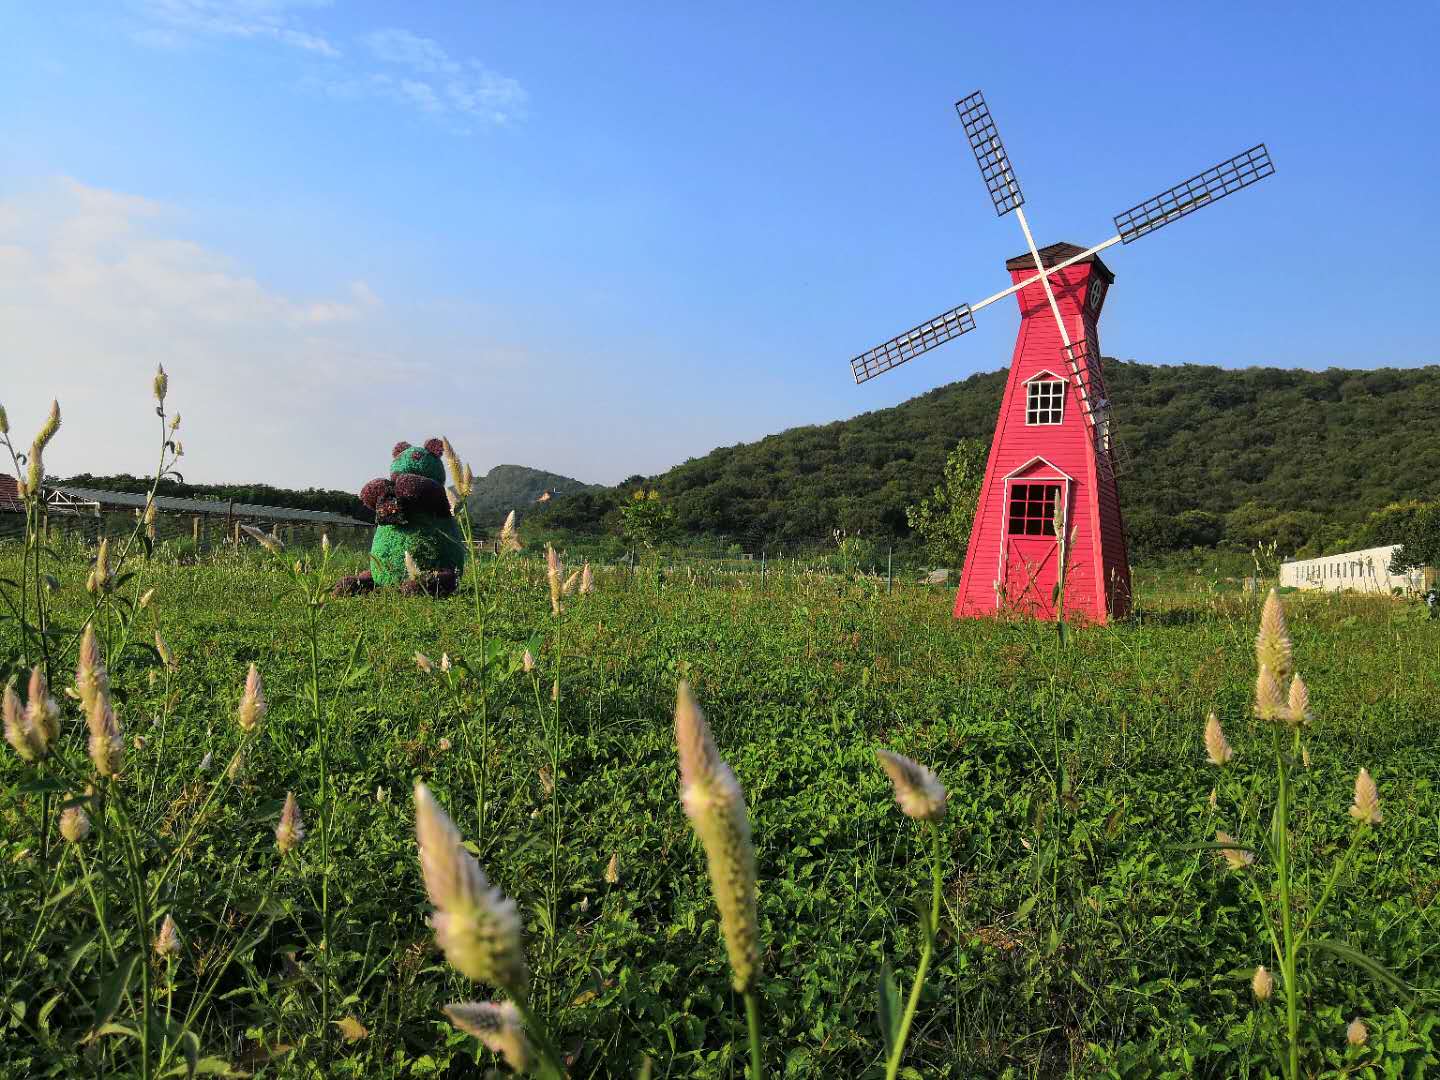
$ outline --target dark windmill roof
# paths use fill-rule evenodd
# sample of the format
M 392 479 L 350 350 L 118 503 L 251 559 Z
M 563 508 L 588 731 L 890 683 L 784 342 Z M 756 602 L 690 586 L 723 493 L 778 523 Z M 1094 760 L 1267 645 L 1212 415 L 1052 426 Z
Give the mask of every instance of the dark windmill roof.
M 1043 265 L 1047 269 L 1086 250 L 1070 243 L 1059 242 L 1039 249 Z M 1032 271 L 1034 267 L 1034 258 L 1027 252 L 1007 260 L 1006 269 L 1012 271 Z M 1114 282 L 1115 276 L 1097 255 L 1091 255 L 1084 259 L 1080 260 L 1080 264 L 1093 263 L 1101 277 L 1109 284 Z

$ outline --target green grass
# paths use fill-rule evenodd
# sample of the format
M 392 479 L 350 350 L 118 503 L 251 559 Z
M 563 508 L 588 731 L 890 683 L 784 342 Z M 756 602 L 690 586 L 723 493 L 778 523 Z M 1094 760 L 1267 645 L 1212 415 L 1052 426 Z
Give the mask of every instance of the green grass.
M 743 1006 L 731 990 L 702 858 L 679 804 L 671 718 L 678 679 L 689 679 L 748 801 L 758 856 L 767 1074 L 803 1077 L 881 1077 L 885 1047 L 876 1020 L 878 976 L 887 958 L 907 993 L 921 940 L 915 909 L 929 903 L 929 866 L 914 824 L 899 814 L 873 752 L 882 744 L 931 765 L 948 787 L 941 925 L 902 1076 L 1277 1076 L 1282 1009 L 1254 1006 L 1248 974 L 1270 955 L 1254 904 L 1204 844 L 1218 827 L 1253 838 L 1269 794 L 1256 788 L 1248 821 L 1218 820 L 1206 802 L 1216 778 L 1200 744 L 1204 713 L 1217 710 L 1245 765 L 1260 765 L 1265 736 L 1250 715 L 1259 596 L 1215 592 L 1179 575 L 1141 577 L 1138 615 L 1112 628 L 1076 628 L 1062 651 L 1052 625 L 952 621 L 949 592 L 814 575 L 704 573 L 654 576 L 601 572 L 596 594 L 571 598 L 557 633 L 540 564 L 530 561 L 499 574 L 487 636 L 501 643 L 488 693 L 490 744 L 485 831 L 474 853 L 524 913 L 536 1002 L 577 1076 L 634 1076 L 647 1055 L 657 1077 L 743 1077 L 747 1052 Z M 181 927 L 171 1007 L 178 1014 L 217 973 L 214 995 L 193 1025 L 202 1056 L 268 1076 L 470 1076 L 496 1061 L 444 1022 L 442 1004 L 490 995 L 453 973 L 434 949 L 412 835 L 411 782 L 426 779 L 468 840 L 478 838 L 476 677 L 455 697 L 413 663 L 415 651 L 481 663 L 469 592 L 442 602 L 384 594 L 329 603 L 320 618 L 321 685 L 334 797 L 329 964 L 319 961 L 318 783 L 305 612 L 284 576 L 258 559 L 230 556 L 194 566 L 145 565 L 126 591 L 159 590 L 133 638 L 148 643 L 152 614 L 179 661 L 162 738 L 165 678 L 139 645 L 111 668 L 128 745 L 124 784 L 152 873 L 170 854 L 241 738 L 233 715 L 249 662 L 261 667 L 271 708 L 263 734 L 158 900 Z M 1440 625 L 1389 599 L 1286 597 L 1297 660 L 1317 711 L 1293 810 L 1300 870 L 1325 871 L 1352 835 L 1347 810 L 1356 769 L 1367 765 L 1380 786 L 1386 820 L 1357 856 L 1325 914 L 1325 932 L 1386 964 L 1417 992 L 1407 997 L 1330 956 L 1311 957 L 1303 1075 L 1423 1076 L 1440 1068 L 1440 751 Z M 56 838 L 43 866 L 35 772 L 8 751 L 0 762 L 0 1075 L 132 1075 L 139 1044 L 120 1033 L 89 1037 L 99 1021 L 134 1025 L 136 987 L 110 1002 L 117 959 L 137 946 L 132 918 L 111 910 L 105 943 L 76 860 Z M 59 562 L 53 619 L 72 631 L 90 611 L 82 560 Z M 280 862 L 272 833 L 287 790 L 298 795 L 310 832 L 297 861 Z M 319 1036 L 319 981 L 328 966 L 333 1017 L 356 1017 L 369 1033 L 357 1042 Z M 119 857 L 92 841 L 83 849 L 101 894 Z M 84 724 L 66 701 L 66 757 L 83 767 Z M 13 621 L 0 624 L 0 675 L 12 670 L 22 645 Z M 550 764 L 554 753 L 560 842 L 552 896 Z M 1344 1026 L 1357 1015 L 1370 1025 L 1370 1043 L 1347 1051 Z M 517 664 L 525 646 L 537 649 L 540 701 Z M 55 695 L 72 680 L 73 651 L 55 671 Z M 19 572 L 14 547 L 0 555 L 0 577 Z M 558 725 L 547 692 L 557 674 Z M 618 852 L 619 883 L 603 881 Z

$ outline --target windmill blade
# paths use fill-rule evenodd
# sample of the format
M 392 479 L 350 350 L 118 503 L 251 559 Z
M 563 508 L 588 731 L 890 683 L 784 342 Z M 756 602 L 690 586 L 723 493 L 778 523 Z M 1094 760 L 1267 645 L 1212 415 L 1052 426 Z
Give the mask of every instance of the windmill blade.
M 980 91 L 976 91 L 956 103 L 956 108 L 964 127 L 998 216 L 1003 216 L 1024 204 L 1024 199 L 994 121 Z
M 1201 208 L 1273 174 L 1275 170 L 1264 144 L 1260 144 L 1239 155 L 1221 163 L 1184 182 L 1145 201 L 1115 217 L 1114 221 L 1120 238 L 1127 244 Z
M 974 329 L 975 322 L 969 305 L 962 305 L 914 328 L 907 332 L 854 358 L 851 362 L 853 375 L 858 384 L 901 364 L 955 337 Z

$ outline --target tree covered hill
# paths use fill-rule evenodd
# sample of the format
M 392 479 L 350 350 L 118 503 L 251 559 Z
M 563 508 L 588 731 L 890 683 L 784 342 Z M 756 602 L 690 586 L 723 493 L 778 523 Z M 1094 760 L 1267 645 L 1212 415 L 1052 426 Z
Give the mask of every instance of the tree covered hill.
M 521 518 L 536 507 L 537 501 L 547 492 L 569 495 L 600 489 L 563 475 L 519 465 L 503 464 L 494 467 L 482 477 L 476 477 L 474 490 L 468 501 L 470 512 L 477 523 L 484 524 L 501 521 L 513 508 Z
M 1244 547 L 1273 540 L 1282 554 L 1308 554 L 1376 541 L 1367 517 L 1390 503 L 1440 501 L 1440 368 L 1305 371 L 1268 368 L 1228 369 L 1198 365 L 1160 366 L 1106 359 L 1104 369 L 1119 435 L 1131 452 L 1133 468 L 1120 482 L 1131 546 L 1139 554 L 1226 542 Z M 837 529 L 867 538 L 909 540 L 904 507 L 919 500 L 939 481 L 947 452 L 963 437 L 989 442 L 1007 372 L 974 375 L 889 408 L 824 425 L 798 427 L 749 443 L 719 448 L 654 477 L 635 476 L 615 487 L 600 487 L 525 466 L 499 465 L 478 479 L 469 504 L 478 524 L 493 527 L 513 508 L 544 529 L 590 534 L 619 532 L 619 504 L 638 487 L 658 488 L 688 536 L 776 543 L 817 542 Z M 225 499 L 372 517 L 354 493 L 313 489 L 298 492 L 261 484 L 204 485 L 165 480 L 160 494 Z M 149 490 L 148 478 L 82 474 L 70 479 L 75 484 L 137 492 Z M 560 493 L 542 505 L 536 501 L 546 491 Z
M 1227 369 L 1197 365 L 1162 366 L 1106 359 L 1104 369 L 1119 436 L 1129 446 L 1134 468 L 1121 479 L 1122 499 L 1135 546 L 1143 552 L 1229 541 L 1241 545 L 1274 540 L 1283 553 L 1334 546 L 1356 532 L 1368 514 L 1394 501 L 1440 499 L 1440 368 L 1305 371 L 1268 368 Z M 1007 373 L 1002 371 L 970 376 L 891 408 L 824 425 L 794 428 L 751 443 L 722 447 L 652 478 L 635 477 L 616 488 L 594 489 L 556 500 L 532 519 L 538 524 L 578 532 L 610 532 L 618 526 L 618 503 L 637 486 L 657 487 L 672 506 L 681 529 L 691 535 L 785 542 L 813 540 L 839 529 L 871 538 L 908 537 L 904 510 L 938 482 L 947 451 L 961 438 L 990 439 Z

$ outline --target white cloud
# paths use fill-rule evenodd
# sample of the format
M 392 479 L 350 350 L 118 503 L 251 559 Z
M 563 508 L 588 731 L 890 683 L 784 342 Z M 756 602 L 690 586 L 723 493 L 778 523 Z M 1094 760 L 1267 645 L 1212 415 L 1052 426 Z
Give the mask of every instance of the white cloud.
M 438 42 L 399 28 L 387 28 L 370 33 L 363 39 L 372 56 L 379 62 L 403 69 L 407 74 L 395 76 L 383 71 L 372 75 L 372 82 L 381 92 L 415 105 L 428 112 L 452 113 L 498 125 L 523 117 L 527 96 L 522 86 L 515 80 L 492 71 L 479 61 L 453 57 Z
M 183 231 L 190 212 L 159 201 L 60 178 L 24 194 L 0 194 L 0 401 L 7 409 L 17 441 L 26 445 L 54 397 L 61 402 L 65 422 L 46 460 L 53 474 L 145 472 L 153 468 L 158 434 L 149 388 L 157 362 L 171 375 L 169 403 L 184 416 L 182 473 L 196 482 L 250 481 L 354 490 L 384 469 L 393 442 L 447 434 L 478 472 L 502 462 L 529 464 L 589 480 L 612 479 L 684 457 L 710 445 L 694 424 L 677 428 L 670 413 L 656 413 L 630 394 L 625 379 L 596 378 L 621 355 L 633 362 L 646 343 L 578 344 L 564 319 L 517 312 L 475 293 L 393 299 L 363 280 L 328 282 L 307 295 L 281 288 Z
M 462 69 L 437 42 L 398 28 L 388 28 L 373 32 L 365 37 L 365 41 L 374 55 L 381 60 L 414 68 L 420 71 L 435 74 L 458 74 Z
M 324 0 L 136 0 L 135 8 L 150 24 L 136 34 L 143 43 L 160 46 L 177 46 L 194 36 L 216 36 L 270 40 L 306 52 L 332 58 L 340 57 L 340 50 L 328 39 L 307 29 L 294 11 L 326 6 Z
M 161 48 L 178 48 L 196 39 L 215 37 L 270 41 L 307 53 L 324 63 L 302 80 L 340 99 L 372 98 L 390 100 L 451 121 L 451 129 L 464 133 L 466 123 L 502 126 L 523 118 L 528 95 L 517 80 L 494 71 L 477 59 L 452 56 L 439 42 L 400 28 L 383 28 L 362 36 L 358 55 L 346 56 L 335 42 L 307 26 L 299 13 L 329 5 L 327 0 L 133 0 L 133 9 L 145 22 L 133 35 L 140 43 Z
M 407 402 L 435 377 L 430 365 L 399 344 L 380 299 L 365 281 L 352 282 L 337 296 L 313 298 L 286 295 L 242 271 L 221 254 L 170 233 L 176 215 L 162 203 L 62 180 L 25 195 L 0 199 L 0 341 L 5 342 L 4 403 L 22 443 L 52 397 L 60 398 L 66 421 L 48 460 L 54 472 L 142 472 L 152 466 L 155 438 L 148 399 L 149 376 L 162 361 L 172 376 L 172 403 L 184 415 L 182 470 L 201 480 L 260 478 L 296 485 L 354 483 L 394 439 L 390 426 L 405 428 Z M 386 429 L 376 434 L 364 426 L 379 419 Z

